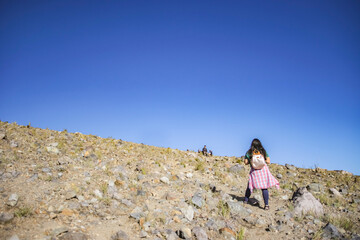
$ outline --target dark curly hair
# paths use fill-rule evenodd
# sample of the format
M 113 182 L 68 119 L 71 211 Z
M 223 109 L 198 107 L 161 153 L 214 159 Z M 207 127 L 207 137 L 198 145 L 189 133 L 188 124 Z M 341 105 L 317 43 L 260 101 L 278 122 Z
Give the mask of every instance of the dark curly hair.
M 255 138 L 252 142 L 250 147 L 248 151 L 251 156 L 255 149 L 256 150 L 258 151 L 264 156 L 265 160 L 267 155 L 266 151 L 262 145 L 259 139 Z

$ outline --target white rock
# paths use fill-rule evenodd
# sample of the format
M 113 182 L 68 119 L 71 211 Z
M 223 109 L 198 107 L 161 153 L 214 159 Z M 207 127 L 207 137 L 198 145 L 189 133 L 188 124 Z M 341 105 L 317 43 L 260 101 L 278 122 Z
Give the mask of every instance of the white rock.
M 104 193 L 100 192 L 101 191 L 97 189 L 95 190 L 94 191 L 94 195 L 99 198 L 103 198 L 103 194 Z
M 330 193 L 332 193 L 334 196 L 342 198 L 343 197 L 340 193 L 340 192 L 335 189 L 335 188 L 331 188 L 329 189 Z
M 17 203 L 18 202 L 18 198 L 19 198 L 17 194 L 11 194 L 11 195 L 8 200 L 7 205 L 14 207 Z
M 188 178 L 192 178 L 193 176 L 193 174 L 191 173 L 187 173 L 186 176 Z
M 181 209 L 182 212 L 189 221 L 192 221 L 194 216 L 194 211 L 193 207 L 189 205 L 190 206 L 185 207 Z
M 19 237 L 16 235 L 14 235 L 12 236 L 7 240 L 19 240 Z
M 283 200 L 289 200 L 289 196 L 287 195 L 285 195 L 281 197 Z
M 160 181 L 164 183 L 169 184 L 170 182 L 168 178 L 167 177 L 164 177 L 160 178 Z
M 51 146 L 47 146 L 49 147 L 46 147 L 47 151 L 52 153 L 57 154 L 59 153 L 59 150 L 55 147 Z
M 295 205 L 294 214 L 299 215 L 308 213 L 312 213 L 319 216 L 324 214 L 324 210 L 322 204 L 309 192 L 308 192 L 306 188 L 299 188 L 295 194 L 294 201 L 294 207 Z

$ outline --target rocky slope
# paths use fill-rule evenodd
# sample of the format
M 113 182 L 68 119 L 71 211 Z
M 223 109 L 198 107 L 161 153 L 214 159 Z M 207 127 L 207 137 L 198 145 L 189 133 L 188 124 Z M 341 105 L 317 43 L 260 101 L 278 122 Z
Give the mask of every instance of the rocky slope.
M 341 171 L 329 171 L 322 169 L 304 169 L 289 165 L 284 166 L 275 164 L 269 166 L 272 174 L 278 178 L 281 184 L 281 190 L 270 189 L 270 210 L 266 211 L 262 209 L 263 202 L 260 191 L 254 191 L 250 204 L 242 204 L 249 167 L 244 165 L 241 158 L 216 156 L 206 157 L 191 151 L 184 151 L 156 147 L 78 133 L 69 133 L 18 125 L 14 123 L 0 122 L 0 239 L 77 239 L 219 239 L 360 239 L 360 177 Z

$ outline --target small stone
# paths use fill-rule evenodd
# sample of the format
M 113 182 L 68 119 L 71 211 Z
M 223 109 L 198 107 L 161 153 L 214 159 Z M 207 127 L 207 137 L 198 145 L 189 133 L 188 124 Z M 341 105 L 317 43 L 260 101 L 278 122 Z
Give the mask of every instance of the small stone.
M 208 238 L 208 237 L 204 229 L 200 227 L 194 227 L 192 230 L 192 231 L 194 234 L 197 240 L 207 240 Z
M 50 212 L 54 212 L 55 210 L 56 209 L 52 206 L 49 206 L 47 211 Z
M 51 153 L 58 154 L 60 152 L 59 149 L 53 146 L 50 146 L 46 147 L 47 151 Z
M 51 172 L 50 168 L 42 168 L 42 172 L 46 173 L 50 173 Z
M 68 228 L 64 226 L 58 228 L 56 228 L 51 231 L 51 235 L 56 237 L 57 236 L 63 233 L 68 232 Z
M 128 207 L 130 207 L 134 204 L 132 202 L 126 199 L 121 199 L 121 203 L 127 206 Z
M 103 194 L 100 190 L 96 189 L 95 191 L 94 189 L 94 195 L 99 198 L 103 198 Z
M 165 199 L 169 201 L 170 200 L 177 200 L 178 199 L 176 195 L 176 194 L 169 192 L 167 192 L 164 197 Z
M 262 200 L 262 196 L 259 194 L 254 194 L 254 197 L 259 204 Z
M 137 190 L 137 196 L 145 196 L 146 194 L 146 192 L 142 190 Z
M 294 172 L 289 172 L 289 171 L 285 174 L 289 177 L 295 177 L 298 175 Z
M 17 203 L 19 198 L 17 194 L 11 194 L 11 195 L 8 200 L 7 205 L 12 206 L 12 207 L 16 206 Z
M 194 212 L 193 207 L 189 205 L 190 206 L 184 207 L 186 208 L 181 208 L 182 213 L 183 213 L 187 220 L 188 219 L 190 221 L 192 221 L 194 216 Z
M 7 240 L 19 240 L 19 237 L 17 235 L 13 235 Z
M 188 178 L 192 178 L 193 176 L 193 174 L 191 173 L 187 173 L 186 176 Z
M 282 174 L 278 173 L 280 174 L 277 174 L 276 176 L 278 179 L 282 179 L 283 178 Z
M 340 192 L 335 189 L 335 188 L 331 188 L 330 187 L 329 192 L 335 196 L 336 197 L 342 198 L 343 197 L 340 193 Z
M 308 185 L 307 188 L 308 191 L 315 192 L 319 193 L 324 191 L 324 186 L 322 184 L 316 183 L 312 183 Z
M 229 168 L 229 172 L 237 174 L 235 173 L 241 173 L 239 172 L 245 171 L 245 167 L 237 163 L 238 164 L 236 164 L 233 166 Z
M 59 236 L 59 240 L 87 240 L 88 238 L 85 234 L 78 232 L 69 232 L 67 233 L 66 233 L 60 237 Z
M 186 239 L 191 239 L 192 233 L 191 234 L 191 229 L 187 227 L 182 227 L 181 230 L 182 231 L 185 238 Z
M 61 214 L 65 216 L 70 216 L 74 215 L 74 211 L 70 209 L 66 208 L 62 210 Z
M 342 238 L 342 236 L 339 232 L 337 228 L 333 225 L 329 223 L 323 228 L 323 232 L 322 236 L 323 238 L 332 239 L 338 239 Z
M 14 214 L 12 213 L 8 213 L 4 212 L 6 213 L 1 213 L 0 216 L 0 223 L 7 223 L 13 220 L 14 218 Z
M 169 184 L 170 183 L 168 178 L 167 177 L 164 177 L 160 178 L 160 181 L 164 183 Z
M 14 148 L 18 147 L 18 143 L 14 141 L 12 141 L 11 140 L 10 147 Z
M 285 167 L 290 170 L 296 170 L 296 167 L 294 165 L 286 164 L 285 163 Z
M 38 179 L 38 174 L 36 173 L 32 175 L 27 181 L 27 182 L 31 182 Z
M 221 234 L 224 239 L 235 239 L 235 238 L 237 234 L 232 230 L 229 228 L 226 227 L 222 228 L 219 230 Z
M 192 203 L 196 206 L 200 208 L 203 206 L 203 201 L 204 201 L 201 195 L 201 193 L 196 193 L 192 198 Z
M 146 238 L 148 235 L 146 231 L 142 230 L 140 233 L 140 238 Z
M 69 200 L 73 198 L 76 198 L 76 192 L 72 191 L 68 192 L 67 191 L 65 198 L 67 199 L 65 200 Z
M 287 195 L 283 195 L 281 198 L 281 199 L 286 201 L 289 200 L 289 196 Z
M 123 231 L 121 230 L 119 231 L 113 235 L 112 235 L 111 239 L 114 240 L 129 240 L 129 239 L 128 235 Z
M 142 217 L 145 217 L 145 215 L 140 207 L 135 207 L 130 214 L 131 217 L 139 221 Z

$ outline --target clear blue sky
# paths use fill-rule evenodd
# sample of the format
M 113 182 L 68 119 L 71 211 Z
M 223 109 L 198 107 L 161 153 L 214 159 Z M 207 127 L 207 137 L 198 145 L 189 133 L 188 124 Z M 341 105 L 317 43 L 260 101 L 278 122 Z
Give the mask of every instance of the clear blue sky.
M 255 136 L 262 141 L 273 162 L 282 164 L 290 163 L 300 167 L 320 167 L 330 169 L 343 169 L 360 175 L 360 108 L 360 1 L 354 1 L 161 1 L 22 1 L 0 0 L 0 119 L 25 125 L 29 123 L 35 127 L 91 134 L 151 145 L 175 148 L 197 150 L 205 144 L 217 155 L 243 156 Z

